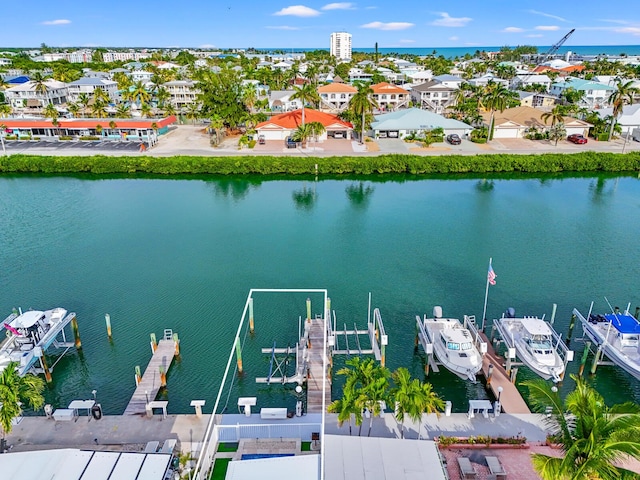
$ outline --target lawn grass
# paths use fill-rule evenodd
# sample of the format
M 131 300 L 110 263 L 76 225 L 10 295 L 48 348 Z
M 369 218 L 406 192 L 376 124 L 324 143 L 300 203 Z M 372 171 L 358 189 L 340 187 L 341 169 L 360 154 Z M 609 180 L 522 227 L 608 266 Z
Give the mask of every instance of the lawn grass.
M 233 460 L 231 459 L 220 458 L 215 460 L 214 467 L 210 480 L 225 480 L 226 474 L 228 467 L 229 462 Z
M 237 443 L 219 443 L 218 445 L 217 452 L 235 452 L 238 450 L 239 444 Z

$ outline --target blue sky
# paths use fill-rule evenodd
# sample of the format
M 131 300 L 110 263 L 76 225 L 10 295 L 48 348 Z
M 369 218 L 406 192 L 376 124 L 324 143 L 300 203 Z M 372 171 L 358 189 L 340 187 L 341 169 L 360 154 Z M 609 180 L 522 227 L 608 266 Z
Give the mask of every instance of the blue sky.
M 0 17 L 0 46 L 37 46 L 42 42 L 54 46 L 103 46 L 214 47 L 263 48 L 328 47 L 331 31 L 347 31 L 353 34 L 353 48 L 373 47 L 376 40 L 380 47 L 454 47 L 520 45 L 552 45 L 573 28 L 577 30 L 566 45 L 640 45 L 640 11 L 635 0 L 607 2 L 590 0 L 575 2 L 540 0 L 533 2 L 505 1 L 459 1 L 427 2 L 423 0 L 406 0 L 398 2 L 376 0 L 337 3 L 302 0 L 208 0 L 185 0 L 178 2 L 151 0 L 111 0 L 105 3 L 92 3 L 75 0 L 29 0 L 28 12 L 16 4 L 2 10 Z

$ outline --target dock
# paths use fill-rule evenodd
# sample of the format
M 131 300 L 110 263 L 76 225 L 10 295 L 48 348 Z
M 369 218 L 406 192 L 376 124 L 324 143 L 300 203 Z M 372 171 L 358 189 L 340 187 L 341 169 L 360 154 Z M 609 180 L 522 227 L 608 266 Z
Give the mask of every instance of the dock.
M 331 402 L 331 384 L 329 378 L 326 378 L 326 387 L 323 394 L 323 380 L 327 372 L 324 371 L 324 358 L 327 353 L 327 347 L 325 343 L 324 319 L 320 317 L 311 319 L 311 323 L 308 334 L 310 345 L 308 352 L 308 371 L 309 377 L 307 381 L 307 413 L 322 413 L 323 398 L 324 393 L 325 409 Z
M 500 396 L 500 403 L 504 413 L 513 414 L 532 414 L 520 393 L 512 382 L 503 365 L 504 359 L 496 353 L 495 349 L 484 333 L 479 333 L 487 345 L 487 352 L 483 357 L 482 373 L 488 379 L 489 365 L 493 365 L 491 379 L 487 386 L 493 393 L 496 399 Z M 498 392 L 498 387 L 502 387 L 502 391 Z
M 178 350 L 171 330 L 165 330 L 164 338 L 158 342 L 154 352 L 142 377 L 138 382 L 137 386 L 125 410 L 124 415 L 137 415 L 146 413 L 146 405 L 150 402 L 154 401 L 160 389 L 165 384 L 166 373 L 171 365 L 174 358 L 177 354 Z

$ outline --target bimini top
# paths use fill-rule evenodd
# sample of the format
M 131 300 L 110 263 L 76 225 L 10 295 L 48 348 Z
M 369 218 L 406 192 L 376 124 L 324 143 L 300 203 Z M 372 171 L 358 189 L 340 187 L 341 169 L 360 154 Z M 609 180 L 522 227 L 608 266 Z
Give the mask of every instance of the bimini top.
M 12 321 L 10 325 L 15 328 L 29 328 L 36 324 L 40 319 L 44 317 L 44 312 L 40 311 L 31 310 L 24 313 Z
M 523 326 L 529 335 L 533 336 L 538 335 L 545 336 L 549 336 L 552 334 L 550 329 L 547 323 L 543 320 L 536 318 L 522 318 L 521 322 Z
M 620 333 L 625 334 L 640 334 L 640 325 L 636 319 L 632 316 L 628 314 L 604 314 L 607 321 L 612 323 L 612 324 Z

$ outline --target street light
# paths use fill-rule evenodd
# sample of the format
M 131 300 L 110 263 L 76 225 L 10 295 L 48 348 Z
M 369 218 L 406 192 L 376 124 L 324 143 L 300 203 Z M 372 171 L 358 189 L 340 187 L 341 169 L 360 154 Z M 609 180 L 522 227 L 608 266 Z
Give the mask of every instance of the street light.
M 146 404 L 149 404 L 149 399 L 148 392 L 149 391 L 145 390 Z

